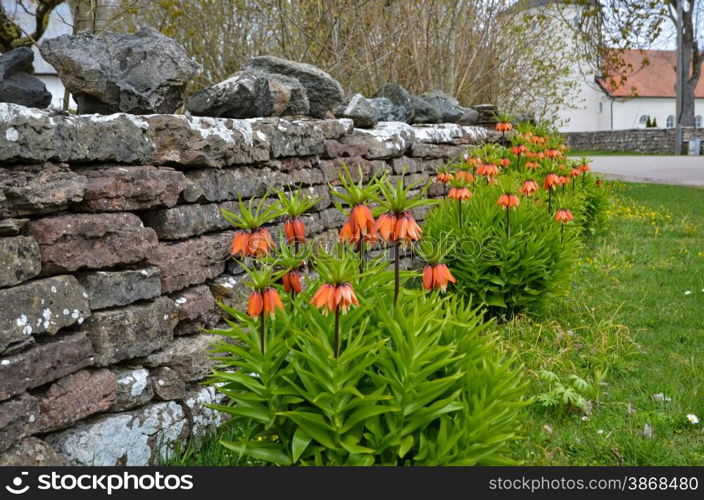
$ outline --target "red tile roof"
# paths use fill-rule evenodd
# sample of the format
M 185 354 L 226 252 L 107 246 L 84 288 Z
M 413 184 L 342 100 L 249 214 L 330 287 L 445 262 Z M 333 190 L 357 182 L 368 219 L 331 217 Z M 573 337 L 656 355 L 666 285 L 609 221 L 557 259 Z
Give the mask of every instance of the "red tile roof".
M 663 50 L 626 50 L 621 55 L 624 62 L 632 67 L 612 75 L 615 85 L 612 85 L 608 78 L 596 79 L 603 90 L 612 97 L 675 97 L 675 88 L 676 76 L 675 72 L 676 60 L 676 52 Z M 698 83 L 694 93 L 697 98 L 704 98 L 704 75 Z M 621 82 L 620 73 L 625 73 L 626 78 L 625 82 Z

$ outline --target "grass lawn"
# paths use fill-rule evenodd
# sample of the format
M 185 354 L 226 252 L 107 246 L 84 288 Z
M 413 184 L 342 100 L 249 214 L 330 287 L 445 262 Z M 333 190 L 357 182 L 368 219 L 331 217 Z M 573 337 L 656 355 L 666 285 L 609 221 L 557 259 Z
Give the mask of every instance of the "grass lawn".
M 536 401 L 525 411 L 524 438 L 509 449 L 511 458 L 524 465 L 704 465 L 704 264 L 704 190 L 676 186 L 607 183 L 613 194 L 612 224 L 608 235 L 593 242 L 584 252 L 569 296 L 555 301 L 540 317 L 517 319 L 494 327 L 502 334 L 505 348 L 518 356 L 531 380 L 531 395 Z M 218 445 L 217 439 L 209 439 L 198 449 L 192 446 L 168 463 L 175 465 L 248 465 L 240 457 Z M 219 438 L 235 439 L 242 429 L 226 425 L 221 429 Z M 686 414 L 696 414 L 703 423 L 691 424 Z
M 548 406 L 538 402 L 530 408 L 525 426 L 527 438 L 513 447 L 512 458 L 526 465 L 704 465 L 704 423 L 693 425 L 685 417 L 690 413 L 704 419 L 704 216 L 704 190 L 684 187 L 634 184 L 610 184 L 614 197 L 611 232 L 586 250 L 571 296 L 554 304 L 544 316 L 558 319 L 544 323 L 522 319 L 503 326 L 507 347 L 519 353 L 534 381 L 533 390 Z M 556 403 L 562 397 L 575 397 L 575 392 L 589 402 L 585 413 L 573 404 Z M 539 369 L 549 369 L 559 377 L 559 383 L 539 379 Z M 591 385 L 578 389 L 579 384 L 569 380 L 574 374 Z

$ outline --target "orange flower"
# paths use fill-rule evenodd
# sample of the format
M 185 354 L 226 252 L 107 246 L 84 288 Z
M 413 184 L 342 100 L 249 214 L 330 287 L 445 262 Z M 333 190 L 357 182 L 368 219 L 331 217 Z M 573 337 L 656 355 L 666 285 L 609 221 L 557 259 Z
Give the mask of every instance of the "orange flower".
M 384 241 L 393 241 L 395 238 L 395 234 L 394 232 L 396 227 L 397 219 L 395 215 L 387 213 L 388 214 L 383 214 L 378 218 L 376 223 L 374 227 L 374 232 L 378 231 Z M 449 191 L 452 192 L 452 189 Z
M 535 162 L 526 162 L 525 167 L 526 168 L 530 170 L 536 170 L 540 168 L 540 167 L 539 163 Z
M 468 183 L 474 182 L 474 177 L 471 172 L 461 170 L 456 173 L 456 177 L 457 179 L 465 182 L 470 182 Z
M 423 273 L 423 285 L 425 290 L 431 290 L 439 288 L 444 293 L 447 288 L 449 282 L 456 283 L 456 280 L 445 264 L 437 264 L 435 265 L 425 265 Z
M 571 179 L 569 177 L 565 176 L 559 176 L 559 183 L 560 185 L 564 185 L 569 184 L 570 181 L 571 183 Z
M 231 246 L 231 254 L 234 256 L 238 256 L 246 257 L 248 254 L 249 240 L 252 234 L 247 231 L 242 230 L 238 230 L 235 234 L 232 241 Z
M 481 159 L 480 158 L 472 157 L 467 156 L 465 159 L 465 163 L 469 166 L 474 167 L 481 163 Z
M 550 173 L 545 177 L 544 184 L 544 188 L 549 190 L 552 189 L 557 186 L 560 185 L 560 181 L 558 176 L 556 174 Z
M 581 175 L 582 174 L 582 170 L 578 168 L 572 168 L 570 174 L 573 177 L 577 177 Z
M 285 221 L 283 226 L 286 238 L 288 243 L 295 243 L 293 242 L 303 243 L 305 240 L 305 227 L 303 222 L 298 218 L 293 218 Z
M 254 292 L 250 293 L 249 297 L 248 308 L 247 314 L 252 317 L 258 317 L 261 315 L 263 308 L 263 299 L 262 294 L 259 290 Z
M 528 150 L 526 146 L 521 144 L 522 145 L 514 146 L 512 149 L 512 153 L 515 155 L 525 154 Z
M 542 137 L 536 136 L 532 136 L 530 139 L 533 144 L 543 144 L 545 143 L 545 139 Z
M 284 306 L 276 289 L 271 287 L 261 292 L 263 303 L 263 310 L 264 314 L 269 314 L 272 316 L 274 316 L 276 309 L 284 310 Z
M 499 160 L 499 165 L 502 167 L 506 167 L 510 165 L 510 159 L 508 158 L 503 158 Z
M 483 164 L 477 167 L 477 175 L 492 176 L 496 175 L 500 172 L 497 166 L 493 164 Z
M 530 196 L 539 189 L 538 185 L 535 181 L 531 180 L 526 180 L 522 185 L 520 189 L 521 194 L 525 195 L 526 196 Z
M 300 280 L 300 276 L 299 272 L 295 270 L 292 270 L 285 274 L 282 279 L 284 290 L 288 293 L 292 292 L 298 294 L 302 292 L 302 286 Z
M 582 172 L 586 172 L 591 170 L 591 169 L 590 165 L 586 164 L 584 164 L 579 167 L 579 168 Z
M 461 188 L 451 188 L 448 194 L 448 198 L 463 201 L 470 199 L 472 195 L 468 188 L 465 187 Z
M 504 132 L 509 132 L 513 130 L 512 124 L 508 122 L 500 122 L 496 124 L 496 130 L 503 133 Z
M 556 212 L 555 217 L 555 221 L 563 223 L 568 222 L 573 220 L 573 215 L 571 211 L 566 209 L 561 209 Z
M 422 229 L 418 225 L 410 212 L 403 212 L 397 219 L 394 231 L 394 240 L 407 244 L 420 239 L 422 233 Z
M 350 213 L 349 220 L 353 232 L 365 235 L 369 232 L 372 232 L 375 224 L 375 222 L 370 209 L 365 205 L 356 205 Z
M 274 246 L 273 240 L 267 228 L 260 228 L 252 232 L 247 243 L 247 254 L 254 257 L 259 257 L 268 254 L 269 252 Z
M 439 182 L 445 184 L 446 184 L 451 181 L 453 177 L 452 174 L 445 172 L 439 172 L 436 177 L 438 181 Z
M 354 244 L 359 241 L 359 235 L 354 233 L 352 229 L 351 223 L 349 221 L 344 223 L 340 231 L 339 235 L 341 240 L 347 242 Z
M 359 303 L 355 295 L 354 290 L 350 283 L 343 283 L 337 286 L 327 283 L 323 283 L 319 288 L 309 302 L 319 309 L 323 308 L 323 315 L 329 311 L 334 312 L 338 310 L 346 312 L 352 304 L 359 306 Z
M 488 184 L 494 185 L 498 185 L 499 181 L 498 180 L 495 176 L 490 176 L 486 178 Z
M 510 208 L 519 206 L 520 202 L 519 198 L 515 195 L 508 193 L 504 193 L 498 198 L 497 205 L 507 208 Z
M 548 149 L 545 151 L 545 155 L 549 158 L 557 158 L 562 156 L 562 152 L 558 150 L 554 149 Z

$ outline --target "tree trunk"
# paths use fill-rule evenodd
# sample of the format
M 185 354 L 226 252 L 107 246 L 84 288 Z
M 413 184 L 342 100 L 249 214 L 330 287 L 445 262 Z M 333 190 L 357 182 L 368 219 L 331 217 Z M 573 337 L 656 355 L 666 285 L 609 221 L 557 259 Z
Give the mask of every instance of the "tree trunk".
M 702 56 L 699 50 L 695 29 L 694 21 L 695 17 L 694 13 L 697 3 L 691 2 L 690 10 L 684 10 L 682 39 L 683 43 L 683 66 L 685 70 L 683 76 L 682 107 L 681 126 L 692 127 L 695 125 L 695 90 L 701 76 Z

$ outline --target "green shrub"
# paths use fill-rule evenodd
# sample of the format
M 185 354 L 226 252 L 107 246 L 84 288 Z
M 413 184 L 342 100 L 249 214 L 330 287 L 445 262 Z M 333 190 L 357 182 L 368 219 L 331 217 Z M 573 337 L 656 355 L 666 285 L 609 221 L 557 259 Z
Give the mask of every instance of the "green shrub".
M 444 234 L 450 234 L 454 244 L 445 260 L 457 281 L 454 290 L 461 295 L 485 304 L 491 314 L 512 314 L 536 307 L 555 296 L 566 293 L 578 250 L 577 225 L 566 224 L 562 243 L 560 226 L 547 211 L 544 205 L 529 198 L 523 198 L 519 207 L 510 209 L 510 236 L 506 234 L 506 210 L 496 204 L 502 189 L 492 186 L 477 186 L 471 199 L 461 204 L 464 224 L 459 227 L 458 202 L 449 199 L 431 211 L 425 224 L 425 236 L 438 241 Z
M 211 381 L 230 399 L 230 405 L 215 407 L 237 419 L 251 422 L 245 437 L 223 445 L 243 455 L 276 465 L 462 465 L 506 463 L 502 455 L 505 445 L 515 437 L 525 387 L 512 361 L 498 353 L 492 337 L 486 332 L 476 309 L 456 297 L 443 297 L 414 290 L 402 290 L 396 311 L 393 307 L 393 274 L 371 264 L 371 268 L 354 287 L 361 305 L 340 316 L 341 350 L 338 360 L 333 357 L 332 338 L 334 315 L 324 315 L 307 304 L 319 283 L 314 283 L 268 323 L 267 348 L 263 355 L 259 349 L 258 322 L 233 309 L 225 309 L 232 317 L 229 329 L 220 333 L 235 341 L 220 344 L 220 367 Z

